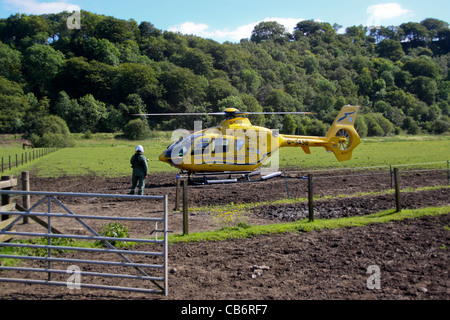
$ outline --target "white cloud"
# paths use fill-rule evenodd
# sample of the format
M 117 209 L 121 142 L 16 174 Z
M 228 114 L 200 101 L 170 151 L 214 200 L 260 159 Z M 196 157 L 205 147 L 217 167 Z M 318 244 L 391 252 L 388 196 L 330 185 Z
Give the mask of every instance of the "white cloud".
M 168 30 L 169 31 L 175 32 L 179 32 L 183 34 L 193 34 L 201 36 L 210 36 L 213 34 L 210 32 L 206 30 L 210 28 L 207 24 L 197 24 L 193 22 L 184 22 L 183 24 L 170 27 Z
M 13 9 L 20 13 L 31 14 L 59 13 L 60 12 L 66 11 L 70 12 L 75 11 L 81 11 L 80 6 L 68 3 L 64 0 L 56 2 L 39 2 L 36 0 L 4 0 L 4 3 Z
M 367 8 L 367 13 L 370 15 L 367 21 L 367 26 L 380 26 L 382 20 L 395 18 L 401 16 L 414 14 L 411 10 L 405 9 L 398 3 L 385 3 L 383 4 L 372 5 Z
M 221 40 L 238 41 L 245 38 L 250 38 L 252 32 L 255 26 L 260 22 L 275 21 L 279 23 L 285 27 L 287 31 L 292 32 L 297 23 L 304 19 L 286 18 L 275 18 L 266 18 L 260 21 L 240 26 L 232 30 L 228 29 L 214 30 L 209 25 L 201 23 L 198 24 L 193 22 L 184 22 L 183 24 L 170 27 L 168 30 L 174 32 L 179 32 L 183 34 L 191 34 L 196 35 L 202 37 L 211 38 L 217 40 Z

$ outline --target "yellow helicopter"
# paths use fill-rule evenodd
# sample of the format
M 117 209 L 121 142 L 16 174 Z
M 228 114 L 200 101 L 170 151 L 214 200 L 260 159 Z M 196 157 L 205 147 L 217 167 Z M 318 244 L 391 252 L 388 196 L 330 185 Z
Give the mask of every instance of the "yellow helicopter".
M 289 112 L 241 112 L 234 108 L 227 108 L 221 113 L 203 113 L 203 115 L 224 115 L 228 117 L 218 126 L 197 131 L 184 137 L 173 143 L 159 156 L 159 160 L 167 163 L 181 170 L 182 174 L 187 173 L 190 179 L 194 176 L 202 176 L 203 183 L 235 182 L 239 180 L 230 176 L 237 173 L 248 182 L 250 176 L 261 174 L 263 180 L 279 175 L 281 172 L 267 170 L 268 174 L 263 176 L 257 169 L 268 160 L 282 147 L 300 147 L 305 153 L 310 154 L 310 147 L 324 147 L 326 151 L 334 153 L 338 161 L 343 161 L 351 159 L 353 150 L 360 142 L 360 138 L 354 127 L 355 121 L 359 106 L 351 106 L 347 105 L 342 108 L 325 137 L 278 134 L 278 130 L 273 130 L 263 127 L 252 125 L 249 119 L 243 116 L 254 114 L 293 114 Z M 220 174 L 227 174 L 230 178 L 221 180 L 209 179 L 205 177 Z M 144 114 L 145 116 L 164 115 L 180 115 L 176 113 L 161 113 L 157 114 Z M 199 113 L 184 113 L 183 115 L 199 115 Z M 310 112 L 294 112 L 301 114 L 310 114 Z

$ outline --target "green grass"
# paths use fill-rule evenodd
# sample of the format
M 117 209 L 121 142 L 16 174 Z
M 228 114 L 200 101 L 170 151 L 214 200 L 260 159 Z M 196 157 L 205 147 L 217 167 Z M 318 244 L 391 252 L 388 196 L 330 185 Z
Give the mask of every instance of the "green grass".
M 304 154 L 301 149 L 287 148 L 280 150 L 280 167 L 321 168 L 347 168 L 375 166 L 385 166 L 403 164 L 438 162 L 450 160 L 450 136 L 392 136 L 394 137 L 372 138 L 362 139 L 361 143 L 353 152 L 352 159 L 348 161 L 338 162 L 333 154 L 325 152 L 323 148 L 311 148 L 311 155 Z
M 114 138 L 112 134 L 98 134 L 92 139 L 83 139 L 81 135 L 73 135 L 76 139 L 76 145 L 72 148 L 61 149 L 32 162 L 11 170 L 6 170 L 4 174 L 20 175 L 21 171 L 33 171 L 36 176 L 45 177 L 82 176 L 93 174 L 104 177 L 117 177 L 130 175 L 131 167 L 129 161 L 134 152 L 135 147 L 139 144 L 143 145 L 145 149 L 145 155 L 149 160 L 149 167 L 151 172 L 172 171 L 177 170 L 158 160 L 159 154 L 170 144 L 170 140 L 165 140 L 166 136 L 142 141 L 132 141 Z
M 92 139 L 83 139 L 83 135 L 74 135 L 76 144 L 74 148 L 61 149 L 42 158 L 12 170 L 7 170 L 4 174 L 20 175 L 20 171 L 33 171 L 35 175 L 44 177 L 81 176 L 93 174 L 106 177 L 115 177 L 126 176 L 130 174 L 130 167 L 129 160 L 133 153 L 136 145 L 141 144 L 146 148 L 145 154 L 149 160 L 150 173 L 161 172 L 174 172 L 178 170 L 158 160 L 159 156 L 171 142 L 169 132 L 167 133 L 155 133 L 154 138 L 143 141 L 131 141 L 118 139 L 112 134 L 95 134 Z M 343 162 L 338 162 L 333 154 L 328 153 L 322 148 L 311 148 L 311 155 L 305 154 L 301 148 L 282 148 L 279 153 L 279 168 L 309 169 L 314 168 L 345 168 L 385 166 L 403 164 L 442 162 L 441 167 L 446 167 L 446 161 L 450 159 L 450 136 L 393 136 L 395 137 L 371 138 L 363 139 L 360 145 L 354 150 L 352 160 Z M 0 149 L 1 154 L 19 151 L 18 146 L 15 150 L 6 148 L 2 145 Z

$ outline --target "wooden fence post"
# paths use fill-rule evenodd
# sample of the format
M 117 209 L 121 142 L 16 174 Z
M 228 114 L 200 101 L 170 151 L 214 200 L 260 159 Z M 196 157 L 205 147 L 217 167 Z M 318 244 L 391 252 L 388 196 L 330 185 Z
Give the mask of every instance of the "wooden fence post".
M 287 192 L 288 199 L 290 198 L 288 184 L 285 170 L 284 173 L 284 175 L 286 188 Z
M 1 197 L 1 207 L 9 205 L 11 202 L 11 196 L 8 194 L 2 194 Z M 10 181 L 14 178 L 13 177 L 12 175 L 6 175 L 8 176 L 3 176 L 1 177 L 1 181 Z M 7 215 L 1 215 L 1 221 L 7 220 L 10 217 Z M 3 188 L 3 190 L 12 190 L 12 186 L 8 187 Z
M 400 190 L 400 185 L 399 181 L 398 168 L 394 168 L 394 173 L 395 191 L 395 196 L 396 208 L 396 212 L 400 212 L 401 211 L 401 207 Z
M 30 191 L 29 172 L 22 172 L 22 190 L 25 191 Z M 28 210 L 30 207 L 30 195 L 23 195 L 22 200 L 22 204 L 24 209 Z M 24 216 L 23 219 L 23 223 L 26 224 L 28 223 L 28 216 Z
M 450 185 L 450 162 L 448 159 L 447 162 L 447 185 Z
M 312 174 L 308 174 L 308 199 L 309 217 L 309 221 L 312 222 L 314 221 L 314 213 L 313 194 L 313 189 Z
M 179 210 L 179 202 L 180 186 L 180 180 L 178 176 L 177 175 L 176 182 L 176 190 L 175 201 L 175 205 L 174 210 L 177 211 Z
M 188 228 L 188 181 L 189 180 L 185 179 L 183 181 L 183 234 L 187 235 L 189 233 Z

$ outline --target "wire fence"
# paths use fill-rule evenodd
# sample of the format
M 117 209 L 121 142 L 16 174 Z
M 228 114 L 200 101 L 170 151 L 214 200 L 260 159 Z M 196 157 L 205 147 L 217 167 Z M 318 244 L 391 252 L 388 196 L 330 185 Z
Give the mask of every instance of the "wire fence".
M 7 170 L 11 170 L 12 168 L 16 168 L 20 166 L 28 163 L 35 160 L 43 157 L 49 154 L 58 150 L 58 148 L 36 148 L 30 151 L 25 151 L 21 153 L 17 153 L 13 155 L 3 156 L 1 157 L 0 170 L 2 173 Z

